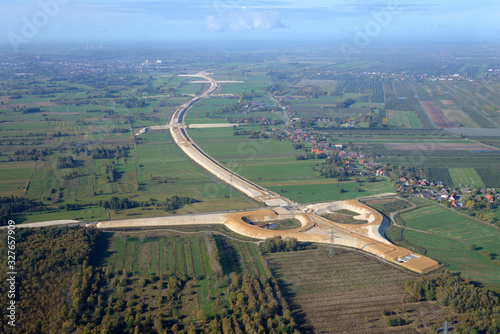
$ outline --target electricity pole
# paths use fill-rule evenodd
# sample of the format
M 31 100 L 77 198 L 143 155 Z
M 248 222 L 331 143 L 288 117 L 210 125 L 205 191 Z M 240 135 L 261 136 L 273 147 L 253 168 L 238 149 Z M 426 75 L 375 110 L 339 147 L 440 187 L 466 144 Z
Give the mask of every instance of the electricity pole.
M 454 333 L 449 332 L 449 330 L 453 330 L 455 327 L 450 325 L 448 321 L 444 321 L 446 322 L 442 324 L 440 324 L 444 326 L 436 329 L 436 333 L 443 331 L 441 332 L 444 334 L 456 334 Z
M 327 234 L 330 234 L 331 236 L 330 241 L 330 245 L 329 256 L 331 257 L 335 256 L 334 241 L 334 232 L 333 227 L 332 225 L 331 232 Z

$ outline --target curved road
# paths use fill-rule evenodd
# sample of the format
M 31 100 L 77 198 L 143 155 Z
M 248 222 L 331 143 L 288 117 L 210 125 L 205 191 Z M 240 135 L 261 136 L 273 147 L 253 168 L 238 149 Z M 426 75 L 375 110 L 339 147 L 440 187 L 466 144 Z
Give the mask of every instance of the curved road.
M 214 92 L 219 88 L 219 83 L 212 78 L 210 78 L 206 72 L 202 72 L 192 75 L 183 75 L 193 77 L 200 77 L 210 82 L 210 87 L 203 93 L 191 99 L 175 109 L 170 118 L 169 125 L 171 135 L 174 141 L 183 152 L 206 170 L 231 186 L 237 189 L 253 199 L 263 202 L 269 206 L 292 205 L 297 204 L 292 201 L 262 187 L 232 171 L 227 168 L 204 152 L 187 134 L 184 118 L 187 111 L 194 105 Z

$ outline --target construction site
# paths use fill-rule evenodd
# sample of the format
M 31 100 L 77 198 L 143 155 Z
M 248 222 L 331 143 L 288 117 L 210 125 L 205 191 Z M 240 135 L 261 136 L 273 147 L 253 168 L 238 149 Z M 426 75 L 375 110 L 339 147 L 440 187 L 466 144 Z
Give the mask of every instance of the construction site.
M 439 263 L 427 257 L 413 253 L 406 249 L 392 244 L 383 236 L 390 222 L 380 213 L 357 200 L 342 201 L 302 205 L 264 188 L 230 170 L 204 152 L 187 134 L 184 116 L 191 106 L 219 89 L 219 84 L 203 72 L 189 76 L 204 78 L 210 83 L 210 88 L 200 95 L 193 98 L 175 109 L 171 116 L 169 124 L 163 127 L 169 129 L 172 139 L 185 154 L 208 172 L 249 197 L 264 203 L 269 208 L 252 211 L 150 218 L 108 221 L 98 223 L 96 227 L 106 229 L 115 228 L 223 224 L 232 231 L 245 236 L 262 240 L 279 236 L 283 238 L 293 238 L 301 242 L 327 243 L 360 249 L 415 272 L 425 273 L 440 267 Z M 272 230 L 266 225 L 258 226 L 254 224 L 285 219 L 297 219 L 302 225 L 298 228 L 283 230 Z M 349 224 L 342 224 L 324 217 L 335 212 L 345 210 L 354 214 L 353 219 L 363 223 Z M 148 129 L 143 129 L 138 134 L 146 134 Z
M 415 272 L 425 273 L 440 267 L 439 263 L 427 257 L 413 253 L 407 249 L 396 246 L 392 244 L 384 238 L 384 232 L 389 223 L 380 213 L 357 200 L 351 200 L 308 205 L 299 205 L 291 207 L 281 207 L 232 213 L 209 214 L 122 220 L 101 222 L 96 226 L 103 229 L 118 228 L 199 225 L 222 224 L 234 232 L 249 237 L 263 240 L 279 236 L 283 238 L 294 238 L 302 242 L 331 243 L 333 231 L 333 244 L 360 249 Z M 367 222 L 363 224 L 340 224 L 320 216 L 341 210 L 348 210 L 357 214 L 354 219 Z M 299 220 L 301 224 L 299 228 L 287 230 L 274 230 L 252 224 L 291 218 Z

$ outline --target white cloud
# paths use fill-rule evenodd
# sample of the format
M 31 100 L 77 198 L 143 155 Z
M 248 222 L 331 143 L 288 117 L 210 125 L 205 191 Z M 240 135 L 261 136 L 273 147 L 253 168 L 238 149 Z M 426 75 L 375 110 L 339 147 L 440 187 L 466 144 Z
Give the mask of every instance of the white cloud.
M 228 30 L 233 31 L 270 30 L 271 29 L 284 28 L 285 26 L 281 21 L 281 17 L 278 12 L 270 11 L 248 11 L 244 10 L 242 11 L 227 13 L 222 13 L 217 16 L 211 15 L 206 17 L 206 28 L 210 31 L 224 31 Z

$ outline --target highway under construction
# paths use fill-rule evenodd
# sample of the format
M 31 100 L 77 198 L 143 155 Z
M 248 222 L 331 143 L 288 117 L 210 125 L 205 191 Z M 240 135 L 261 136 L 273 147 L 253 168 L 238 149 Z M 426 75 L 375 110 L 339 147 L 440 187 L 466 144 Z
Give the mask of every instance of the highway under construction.
M 230 170 L 207 154 L 189 137 L 184 120 L 185 115 L 192 106 L 218 90 L 220 84 L 205 72 L 183 76 L 203 78 L 210 86 L 206 91 L 184 103 L 173 111 L 165 128 L 169 129 L 172 139 L 185 154 L 208 172 L 250 197 L 267 205 L 269 209 L 231 213 L 221 213 L 122 220 L 97 223 L 97 228 L 117 228 L 163 226 L 222 224 L 237 233 L 261 240 L 277 236 L 295 238 L 299 241 L 309 242 L 332 243 L 360 249 L 413 271 L 423 273 L 439 268 L 439 263 L 427 257 L 415 254 L 404 248 L 393 245 L 383 236 L 389 223 L 380 213 L 357 200 L 321 203 L 309 205 L 302 205 L 268 190 Z M 302 226 L 296 229 L 275 231 L 255 226 L 251 222 L 259 222 L 293 218 L 299 220 Z M 367 221 L 363 224 L 340 224 L 321 217 L 325 214 L 332 213 L 338 210 L 348 210 L 357 214 L 355 219 Z

